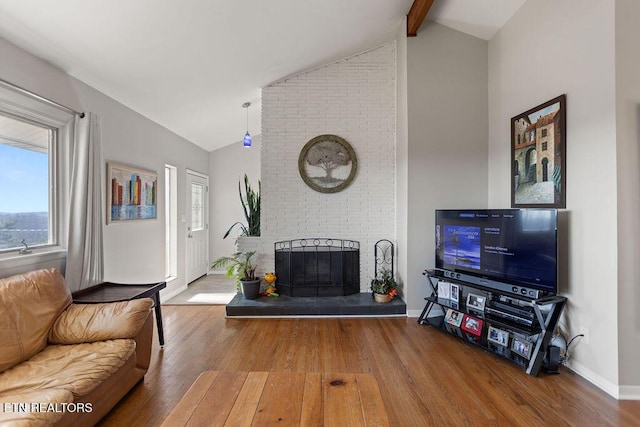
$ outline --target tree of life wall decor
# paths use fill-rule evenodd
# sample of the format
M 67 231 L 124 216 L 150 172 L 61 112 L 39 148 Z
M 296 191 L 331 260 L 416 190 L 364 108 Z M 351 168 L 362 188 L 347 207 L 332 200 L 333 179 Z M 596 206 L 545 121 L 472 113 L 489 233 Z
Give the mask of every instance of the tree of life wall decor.
M 355 177 L 357 170 L 357 157 L 351 145 L 340 136 L 325 134 L 316 137 L 307 142 L 300 152 L 298 163 L 299 173 L 304 182 L 313 190 L 323 193 L 333 193 L 341 191 L 350 185 Z
M 533 207 L 566 208 L 566 94 L 555 98 L 529 110 L 511 119 L 511 163 L 512 167 L 511 184 L 511 207 Z

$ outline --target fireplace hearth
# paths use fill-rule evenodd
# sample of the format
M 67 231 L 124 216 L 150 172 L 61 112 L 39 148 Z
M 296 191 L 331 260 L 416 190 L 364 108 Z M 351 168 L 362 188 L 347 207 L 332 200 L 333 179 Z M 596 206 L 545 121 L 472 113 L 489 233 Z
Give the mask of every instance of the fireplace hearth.
M 310 297 L 317 296 L 321 297 L 350 295 L 360 292 L 360 263 L 359 242 L 350 240 L 323 238 L 312 238 L 281 241 L 274 244 L 275 256 L 275 271 L 277 278 L 276 286 L 280 294 L 292 297 Z

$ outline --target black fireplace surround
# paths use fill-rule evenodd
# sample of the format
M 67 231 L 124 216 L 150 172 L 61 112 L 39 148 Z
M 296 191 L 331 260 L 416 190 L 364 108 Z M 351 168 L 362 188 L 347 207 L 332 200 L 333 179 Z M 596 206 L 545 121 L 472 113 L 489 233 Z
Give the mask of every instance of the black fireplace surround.
M 323 238 L 311 238 L 281 241 L 274 243 L 275 257 L 275 272 L 277 279 L 276 286 L 280 294 L 292 297 L 328 296 L 344 296 L 360 292 L 360 263 L 359 242 L 350 240 Z

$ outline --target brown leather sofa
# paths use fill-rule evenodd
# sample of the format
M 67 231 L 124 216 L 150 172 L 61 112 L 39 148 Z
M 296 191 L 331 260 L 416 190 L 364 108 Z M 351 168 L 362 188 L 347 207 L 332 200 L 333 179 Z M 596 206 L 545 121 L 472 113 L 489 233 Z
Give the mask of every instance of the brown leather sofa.
M 55 269 L 30 272 L 0 280 L 0 425 L 32 426 L 49 425 L 95 425 L 136 384 L 142 379 L 148 368 L 150 359 L 153 327 L 151 309 L 153 303 L 151 299 L 138 299 L 130 301 L 104 304 L 75 304 L 61 274 Z

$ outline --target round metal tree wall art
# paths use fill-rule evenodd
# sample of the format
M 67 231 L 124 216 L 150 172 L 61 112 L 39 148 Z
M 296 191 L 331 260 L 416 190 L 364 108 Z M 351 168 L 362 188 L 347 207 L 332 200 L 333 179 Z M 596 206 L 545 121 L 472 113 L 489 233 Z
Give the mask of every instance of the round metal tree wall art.
M 344 190 L 353 180 L 357 171 L 357 157 L 351 145 L 341 137 L 334 135 L 320 135 L 307 142 L 301 151 L 298 163 L 300 176 L 306 184 L 314 190 L 323 193 L 334 193 Z

